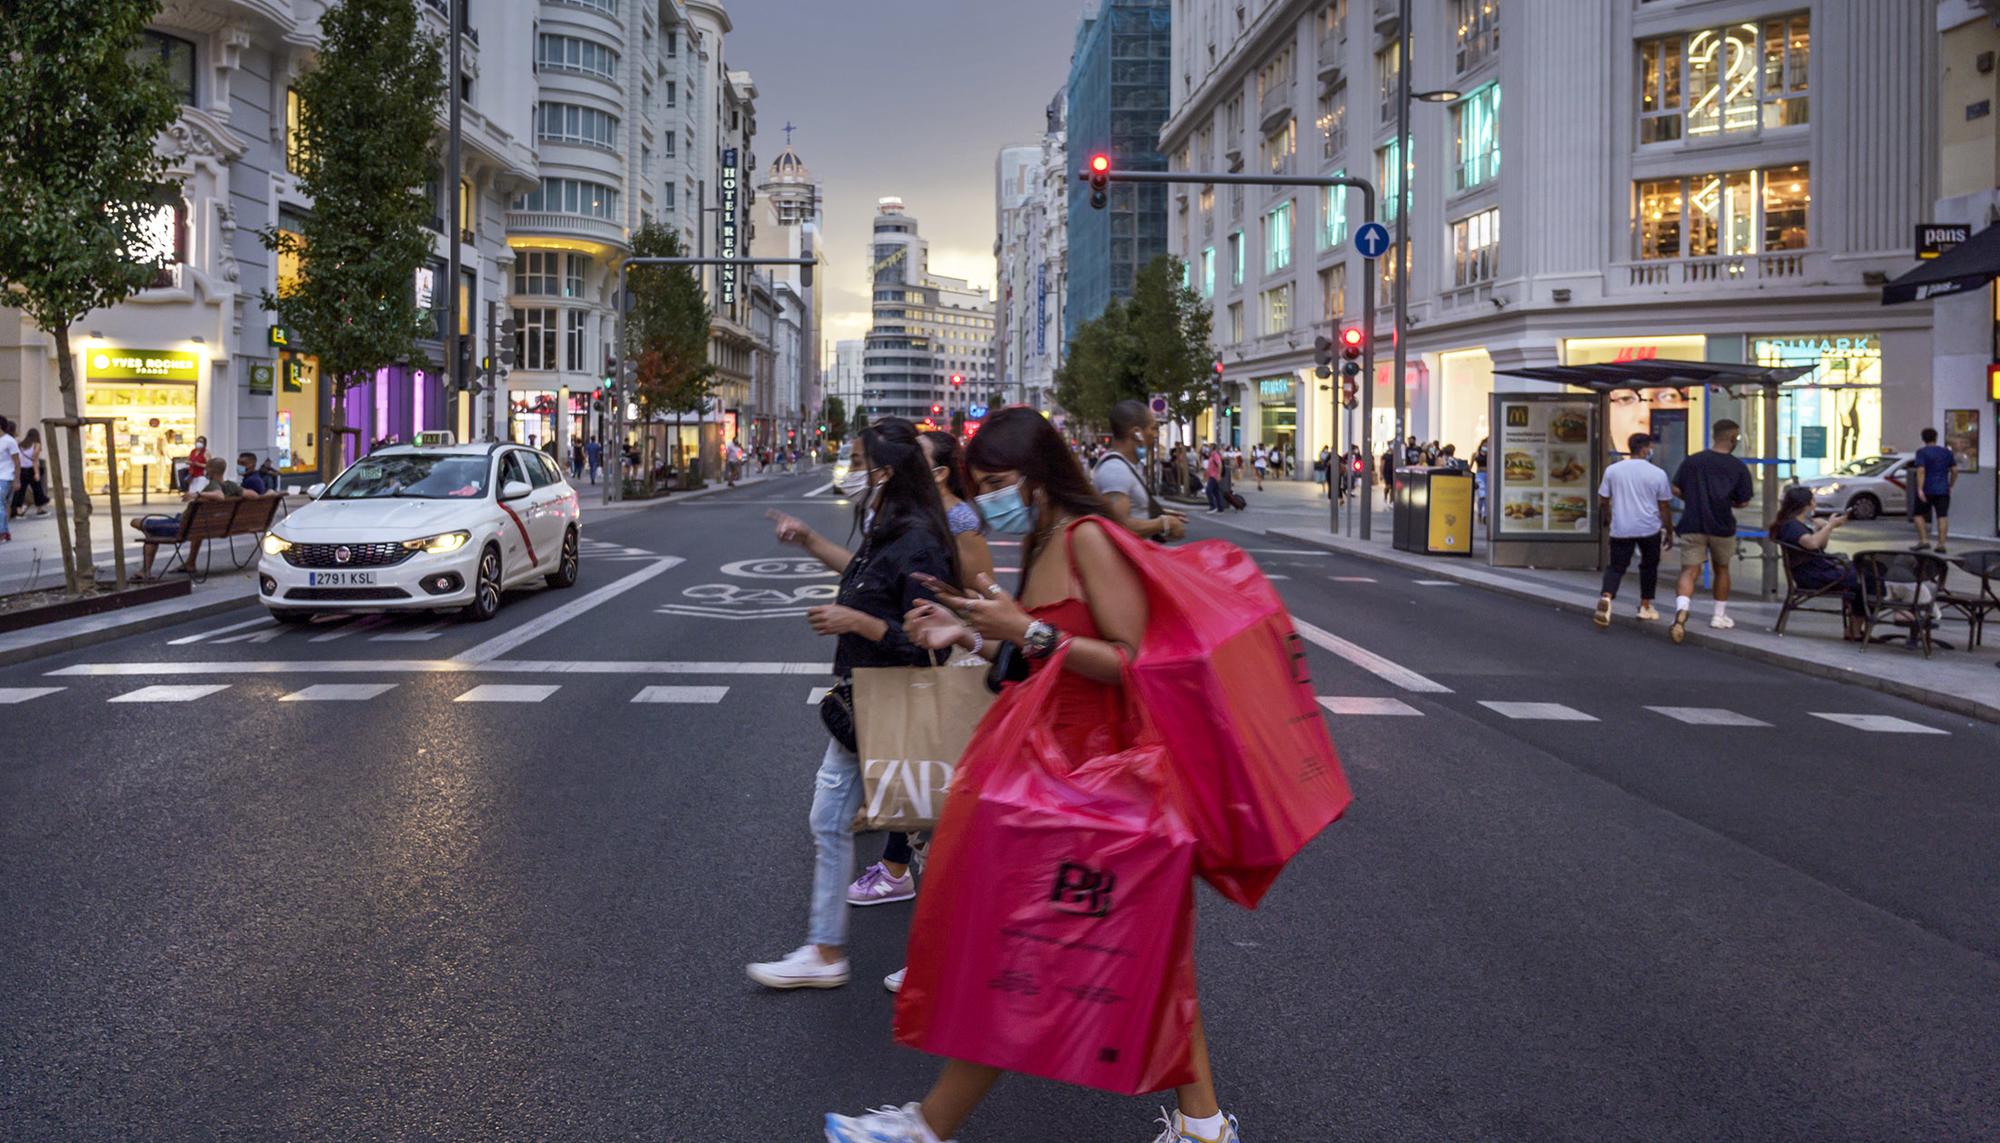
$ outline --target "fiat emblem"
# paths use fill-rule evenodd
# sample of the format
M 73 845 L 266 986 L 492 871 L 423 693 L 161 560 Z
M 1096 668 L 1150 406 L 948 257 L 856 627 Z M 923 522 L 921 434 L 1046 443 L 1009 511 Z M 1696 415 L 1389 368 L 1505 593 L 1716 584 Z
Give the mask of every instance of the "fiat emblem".
M 352 552 L 350 548 L 345 545 L 335 548 L 334 555 L 335 562 L 342 564 L 349 563 L 352 557 Z

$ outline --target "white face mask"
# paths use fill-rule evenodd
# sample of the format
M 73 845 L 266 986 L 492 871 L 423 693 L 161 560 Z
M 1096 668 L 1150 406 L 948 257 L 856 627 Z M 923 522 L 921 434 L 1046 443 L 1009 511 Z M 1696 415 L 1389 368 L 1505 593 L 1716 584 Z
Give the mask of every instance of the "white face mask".
M 852 499 L 861 495 L 869 489 L 869 472 L 864 469 L 851 469 L 839 482 L 839 490 L 843 496 Z

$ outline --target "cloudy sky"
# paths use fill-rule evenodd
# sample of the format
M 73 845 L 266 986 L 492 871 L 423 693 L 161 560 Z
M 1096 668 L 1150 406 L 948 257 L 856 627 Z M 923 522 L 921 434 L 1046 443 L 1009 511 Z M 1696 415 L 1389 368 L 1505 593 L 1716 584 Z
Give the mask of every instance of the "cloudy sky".
M 765 166 L 783 149 L 785 123 L 794 124 L 793 146 L 823 184 L 829 293 L 824 335 L 828 341 L 862 337 L 868 325 L 867 248 L 876 198 L 901 195 L 930 245 L 930 270 L 990 287 L 994 280 L 994 167 L 997 150 L 1007 143 L 1039 141 L 1048 99 L 1065 80 L 1077 22 L 1086 0 L 728 0 L 734 30 L 724 43 L 728 67 L 751 72 L 759 90 L 757 156 Z

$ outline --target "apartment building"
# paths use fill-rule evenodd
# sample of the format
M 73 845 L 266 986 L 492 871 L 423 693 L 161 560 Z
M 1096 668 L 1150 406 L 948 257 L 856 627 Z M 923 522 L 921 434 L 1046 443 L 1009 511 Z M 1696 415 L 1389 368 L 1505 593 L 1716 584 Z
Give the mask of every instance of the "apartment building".
M 1058 91 L 1045 109 L 1045 130 L 1039 142 L 1029 147 L 1002 149 L 997 168 L 996 222 L 997 306 L 995 349 L 999 389 L 1004 400 L 1046 410 L 1053 407 L 1054 372 L 1064 358 L 1064 304 L 1067 290 L 1068 206 L 1072 178 L 1065 137 L 1066 92 Z

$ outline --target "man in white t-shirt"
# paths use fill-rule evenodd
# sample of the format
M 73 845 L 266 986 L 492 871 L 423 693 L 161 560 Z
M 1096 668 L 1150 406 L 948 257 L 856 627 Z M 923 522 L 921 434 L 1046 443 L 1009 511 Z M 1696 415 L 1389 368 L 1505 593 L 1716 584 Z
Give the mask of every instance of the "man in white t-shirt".
M 1654 606 L 1663 537 L 1667 543 L 1672 543 L 1672 485 L 1666 473 L 1648 459 L 1654 441 L 1648 433 L 1634 433 L 1628 439 L 1628 457 L 1606 468 L 1598 492 L 1611 529 L 1610 560 L 1603 577 L 1602 592 L 1592 620 L 1600 629 L 1609 627 L 1614 598 L 1636 550 L 1640 556 L 1640 589 L 1642 598 L 1636 617 L 1647 622 L 1660 618 Z
M 12 492 L 22 464 L 24 455 L 13 432 L 15 426 L 12 421 L 0 416 L 0 542 L 11 541 L 11 536 L 8 518 L 11 514 Z

